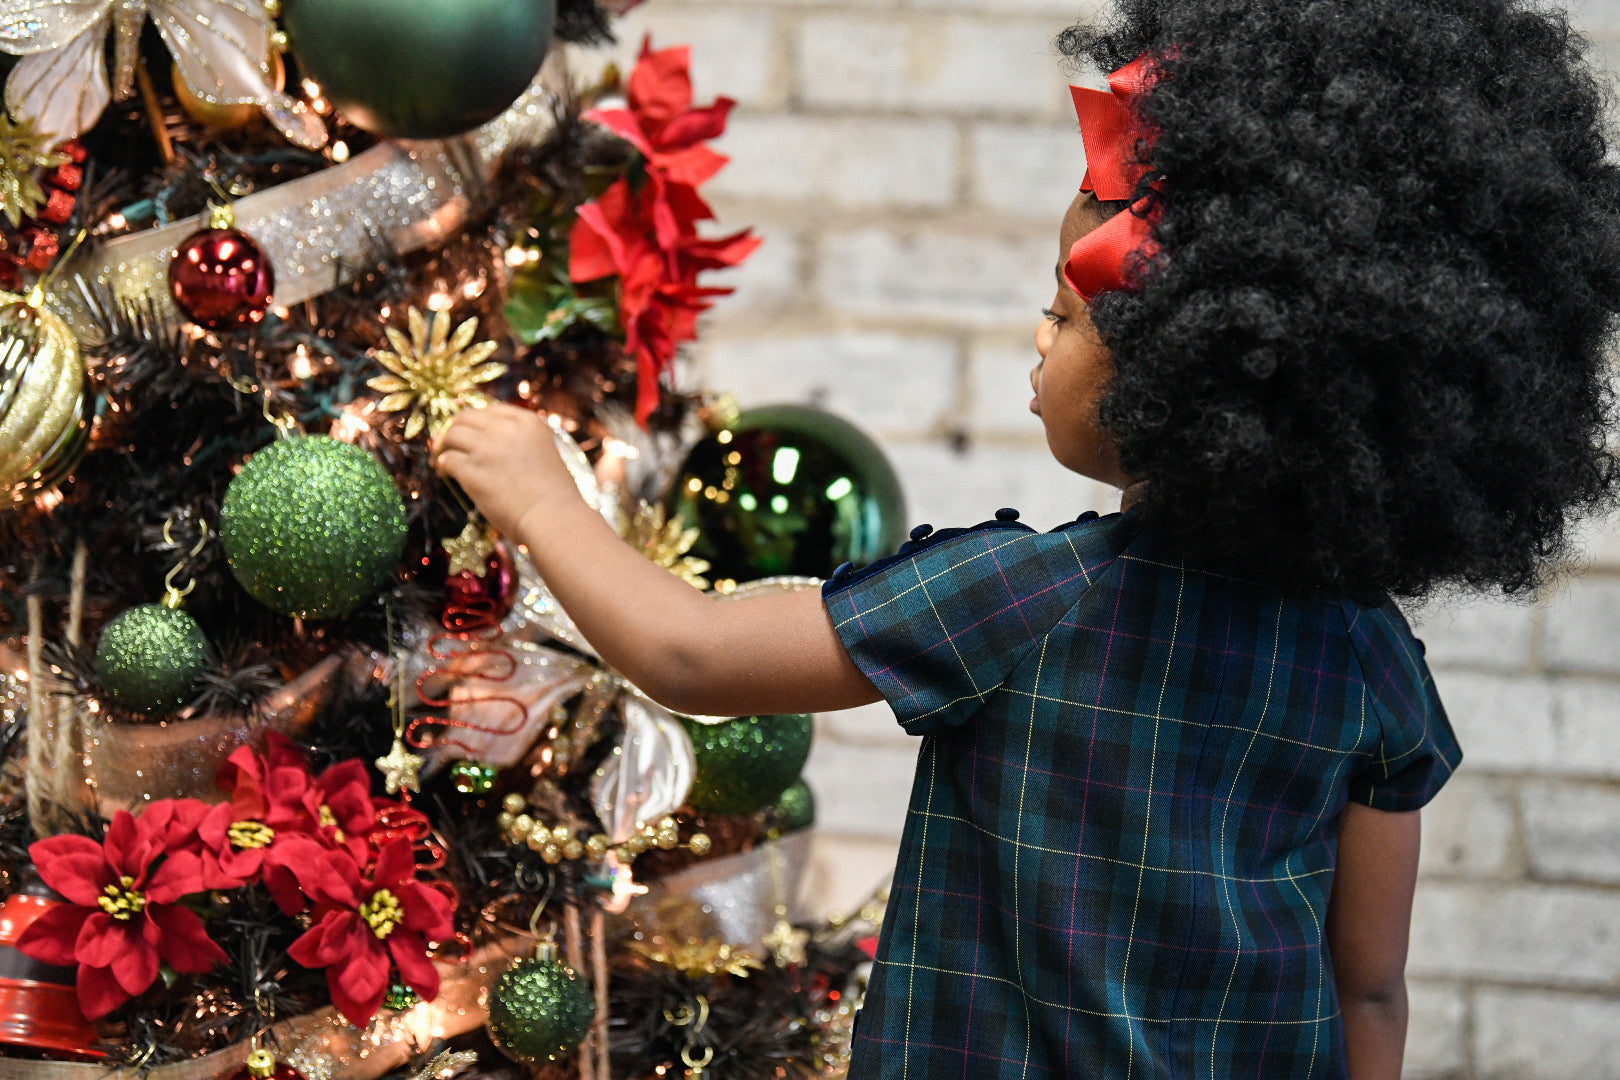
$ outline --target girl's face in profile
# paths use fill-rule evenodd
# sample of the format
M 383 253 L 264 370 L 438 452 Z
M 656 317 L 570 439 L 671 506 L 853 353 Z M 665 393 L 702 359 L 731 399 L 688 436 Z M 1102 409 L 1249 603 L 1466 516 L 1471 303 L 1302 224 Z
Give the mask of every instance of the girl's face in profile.
M 1090 318 L 1086 303 L 1064 282 L 1062 269 L 1074 242 L 1108 219 L 1092 195 L 1084 192 L 1075 198 L 1065 215 L 1060 232 L 1056 297 L 1036 331 L 1036 346 L 1042 360 L 1030 374 L 1035 396 L 1029 408 L 1041 418 L 1050 450 L 1061 464 L 1072 471 L 1124 489 L 1130 482 L 1120 468 L 1114 443 L 1099 426 L 1099 404 L 1113 371 L 1112 359 Z

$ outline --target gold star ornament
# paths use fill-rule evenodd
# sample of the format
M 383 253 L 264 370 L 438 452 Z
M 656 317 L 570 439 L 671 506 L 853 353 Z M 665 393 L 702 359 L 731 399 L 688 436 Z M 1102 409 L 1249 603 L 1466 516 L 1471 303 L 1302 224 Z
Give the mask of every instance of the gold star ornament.
M 12 120 L 0 109 L 0 210 L 13 227 L 19 226 L 22 216 L 34 214 L 47 198 L 35 174 L 36 170 L 58 166 L 69 160 L 67 156 L 49 151 L 51 137 L 37 132 L 31 119 Z
M 482 579 L 486 574 L 488 558 L 495 553 L 496 546 L 484 524 L 478 518 L 472 517 L 458 536 L 441 541 L 441 546 L 449 557 L 448 576 L 469 572 Z
M 688 554 L 700 536 L 697 528 L 682 528 L 680 521 L 668 521 L 664 506 L 641 503 L 626 531 L 626 540 L 654 563 L 668 570 L 700 590 L 708 587 L 709 582 L 701 575 L 711 567 L 708 562 Z
M 477 317 L 466 319 L 451 332 L 451 321 L 447 311 L 436 311 L 429 317 L 413 306 L 408 311 L 409 336 L 392 326 L 384 329 L 392 350 L 379 350 L 374 357 L 390 373 L 369 379 L 367 386 L 385 395 L 377 407 L 384 412 L 410 411 L 403 436 L 413 438 L 426 427 L 432 437 L 441 434 L 455 414 L 465 407 L 484 407 L 490 400 L 479 387 L 505 373 L 507 365 L 487 360 L 498 348 L 493 341 L 474 342 L 478 327 Z
M 806 947 L 810 939 L 809 932 L 796 927 L 785 919 L 778 921 L 773 929 L 761 941 L 769 949 L 780 966 L 801 965 L 805 963 L 807 958 Z
M 420 782 L 419 773 L 425 761 L 421 756 L 411 753 L 400 738 L 396 737 L 388 754 L 375 760 L 374 764 L 383 776 L 387 793 L 394 796 L 404 789 L 414 792 L 420 792 Z

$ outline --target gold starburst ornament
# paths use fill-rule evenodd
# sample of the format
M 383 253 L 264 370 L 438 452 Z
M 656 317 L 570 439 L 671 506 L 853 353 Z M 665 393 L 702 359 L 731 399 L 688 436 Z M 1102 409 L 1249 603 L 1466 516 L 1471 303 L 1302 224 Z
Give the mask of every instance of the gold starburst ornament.
M 724 973 L 746 978 L 751 971 L 761 969 L 763 965 L 750 951 L 717 938 L 704 940 L 690 939 L 677 944 L 632 942 L 631 949 L 652 962 L 673 969 L 693 979 Z
M 39 133 L 30 119 L 12 120 L 0 109 L 0 210 L 13 227 L 18 226 L 25 215 L 32 216 L 47 199 L 36 175 L 36 170 L 56 167 L 68 161 L 68 156 L 50 151 L 52 136 Z
M 408 310 L 408 335 L 393 326 L 385 330 L 391 350 L 379 350 L 374 357 L 390 373 L 369 379 L 367 386 L 385 395 L 377 407 L 384 412 L 410 411 L 403 436 L 414 439 L 426 427 L 431 437 L 438 437 L 462 408 L 487 406 L 489 398 L 479 387 L 506 373 L 506 365 L 488 360 L 498 347 L 492 340 L 474 343 L 479 319 L 470 317 L 452 331 L 449 313 L 441 310 L 427 316 L 413 306 Z
M 709 562 L 687 554 L 699 538 L 698 528 L 683 528 L 679 521 L 668 521 L 664 506 L 641 503 L 625 532 L 625 540 L 656 564 L 668 570 L 700 590 L 708 588 L 709 582 L 701 575 L 711 567 Z

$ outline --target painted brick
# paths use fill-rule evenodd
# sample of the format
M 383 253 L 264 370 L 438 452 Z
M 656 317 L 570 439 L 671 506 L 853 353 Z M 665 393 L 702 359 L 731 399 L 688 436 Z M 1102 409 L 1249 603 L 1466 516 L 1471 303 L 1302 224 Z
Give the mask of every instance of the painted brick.
M 748 217 L 717 203 L 716 210 L 720 220 L 713 232 L 726 232 L 752 225 L 765 241 L 742 265 L 706 274 L 702 279 L 704 285 L 735 288 L 735 293 L 721 299 L 713 314 L 705 316 L 700 343 L 712 328 L 747 321 L 751 314 L 788 307 L 802 297 L 803 245 L 798 235 L 787 227 L 768 223 L 758 226 Z
M 945 421 L 955 401 L 960 362 L 955 341 L 944 336 L 854 331 L 793 336 L 784 334 L 730 338 L 715 334 L 703 345 L 703 385 L 732 392 L 744 407 L 787 401 L 814 404 L 827 408 L 874 434 L 924 435 Z
M 818 829 L 812 835 L 808 863 L 802 884 L 799 908 L 809 918 L 819 918 L 835 911 L 847 915 L 859 910 L 892 875 L 898 854 L 898 842 L 891 839 L 853 837 Z
M 1000 339 L 975 341 L 968 353 L 968 427 L 973 433 L 1025 439 L 1037 444 L 1043 439 L 1041 422 L 1029 409 L 1032 393 L 1029 373 L 1039 359 L 1033 342 L 1036 319 L 1031 318 L 1029 332 L 1016 342 Z
M 1070 521 L 1089 508 L 1105 514 L 1118 509 L 1118 491 L 1064 470 L 1043 448 L 1002 447 L 980 443 L 961 453 L 941 443 L 895 443 L 892 456 L 906 484 L 909 513 L 914 523 L 927 523 L 939 528 L 973 525 L 990 519 L 999 507 L 1019 509 L 1022 521 L 1039 530 Z
M 1087 14 L 1093 13 L 1100 5 L 1096 3 L 1083 3 L 1078 0 L 908 0 L 912 8 L 946 11 L 956 10 L 992 13 L 1003 10 L 1010 12 L 1052 15 L 1066 22 L 1076 20 Z
M 1467 1003 L 1461 991 L 1455 987 L 1414 982 L 1409 987 L 1409 1022 L 1402 1080 L 1436 1080 L 1453 1075 L 1461 1069 L 1465 1060 L 1465 1027 L 1467 1016 Z
M 877 317 L 929 319 L 943 325 L 1019 329 L 1031 327 L 1052 293 L 1052 271 L 1057 245 L 1052 239 L 1011 237 L 1003 233 L 972 233 L 936 227 L 920 232 L 896 232 L 875 228 L 830 233 L 824 237 L 815 271 L 817 292 L 826 304 L 845 313 Z
M 1620 0 L 1571 0 L 1561 5 L 1570 13 L 1572 24 L 1584 31 L 1596 35 L 1612 35 L 1620 31 Z M 1598 57 L 1599 63 L 1603 62 L 1603 57 Z M 1610 70 L 1614 70 L 1614 66 L 1610 64 Z
M 1569 777 L 1620 778 L 1620 690 L 1610 681 L 1570 678 L 1513 678 L 1452 671 L 1436 672 L 1436 682 L 1470 769 L 1502 773 L 1539 773 Z
M 908 747 L 852 746 L 824 739 L 814 744 L 803 775 L 816 797 L 819 829 L 828 833 L 860 837 L 898 839 L 903 827 L 915 769 L 917 749 L 915 744 Z
M 1539 781 L 1523 783 L 1520 790 L 1527 856 L 1533 876 L 1543 880 L 1579 881 L 1620 885 L 1620 788 L 1601 784 Z
M 739 102 L 741 112 L 773 107 L 787 100 L 786 56 L 781 29 L 775 15 L 761 9 L 727 5 L 684 6 L 660 4 L 642 6 L 616 23 L 617 45 L 587 52 L 587 56 L 616 62 L 626 74 L 632 69 L 645 35 L 651 33 L 655 49 L 687 44 L 692 47 L 692 73 L 696 102 L 706 104 L 717 96 L 728 96 Z M 577 70 L 587 70 L 588 64 L 577 64 Z
M 1620 998 L 1612 996 L 1586 996 L 1535 990 L 1481 989 L 1475 1007 L 1475 1059 L 1481 1080 L 1620 1080 Z
M 1587 575 L 1573 579 L 1548 605 L 1544 657 L 1549 666 L 1560 669 L 1620 674 L 1620 578 Z
M 808 199 L 834 207 L 936 209 L 951 205 L 956 195 L 960 140 L 954 123 L 938 120 L 870 120 L 846 118 L 738 115 L 716 147 L 733 159 L 705 190 L 716 195 L 798 203 Z
M 1620 567 L 1620 513 L 1586 520 L 1581 525 L 1579 531 L 1579 541 L 1582 560 L 1595 568 L 1614 570 Z
M 914 755 L 917 748 L 917 737 L 905 733 L 900 727 L 890 707 L 885 703 L 880 702 L 854 709 L 818 714 L 817 719 L 816 738 L 835 741 L 852 747 L 886 745 L 894 749 L 909 747 Z
M 1073 120 L 1069 124 L 1040 126 L 985 123 L 974 125 L 969 138 L 973 201 L 981 206 L 1049 226 L 1054 244 L 1066 209 L 1076 194 L 1085 169 L 1084 147 Z
M 1474 597 L 1457 600 L 1432 602 L 1417 611 L 1412 619 L 1414 632 L 1424 641 L 1430 666 L 1468 666 L 1513 670 L 1524 669 L 1529 662 L 1536 625 L 1536 609 L 1530 604 L 1504 600 L 1498 597 Z
M 1058 27 L 1049 19 L 974 18 L 951 16 L 915 20 L 829 15 L 804 18 L 795 45 L 795 79 L 800 100 L 814 107 L 846 107 L 861 111 L 895 109 L 972 115 L 1013 114 L 1025 119 L 1038 116 L 1061 117 L 1065 108 L 1073 110 L 1051 41 Z
M 1579 988 L 1603 989 L 1620 979 L 1620 893 L 1547 885 L 1443 884 L 1430 881 L 1419 888 L 1415 897 L 1409 969 L 1412 975 L 1433 978 L 1479 978 Z
M 1454 777 L 1424 810 L 1420 873 L 1431 876 L 1482 878 L 1505 877 L 1517 870 L 1513 847 L 1514 825 L 1514 800 L 1507 781 L 1473 775 L 1466 771 Z

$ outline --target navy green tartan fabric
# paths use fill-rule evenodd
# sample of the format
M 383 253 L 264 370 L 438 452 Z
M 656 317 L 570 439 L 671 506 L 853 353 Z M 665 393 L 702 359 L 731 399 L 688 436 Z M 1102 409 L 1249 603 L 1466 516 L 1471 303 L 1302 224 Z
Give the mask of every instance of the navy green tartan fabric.
M 1347 1074 L 1324 925 L 1336 857 L 1338 813 L 1349 798 L 1387 811 L 1419 808 L 1441 787 L 1461 758 L 1417 643 L 1396 607 L 1303 599 L 1189 567 L 1129 516 L 1088 517 L 1047 534 L 1004 520 L 907 544 L 895 558 L 827 583 L 824 602 L 851 657 L 884 695 L 906 731 L 924 736 L 899 861 L 866 1003 L 857 1026 L 850 1080 L 1002 1077 L 1107 1080 L 1218 1080 L 1229 1077 L 1322 1080 Z

